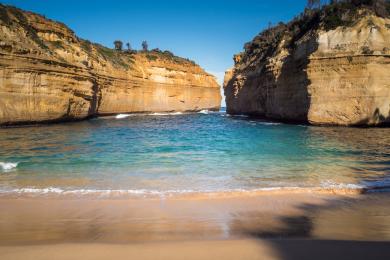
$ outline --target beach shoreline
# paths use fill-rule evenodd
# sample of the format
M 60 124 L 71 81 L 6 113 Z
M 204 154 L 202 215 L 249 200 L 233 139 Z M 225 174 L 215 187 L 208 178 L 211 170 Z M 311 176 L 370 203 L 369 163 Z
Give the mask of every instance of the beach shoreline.
M 16 189 L 0 190 L 0 198 L 28 198 L 87 199 L 135 199 L 158 200 L 164 199 L 177 200 L 216 199 L 243 198 L 267 195 L 304 194 L 329 195 L 360 195 L 373 192 L 390 190 L 388 186 L 366 187 L 354 184 L 337 184 L 323 187 L 266 187 L 249 190 L 242 189 L 222 190 L 206 190 L 202 191 L 192 190 L 169 190 L 163 191 L 138 189 L 65 189 L 53 187 L 39 188 L 20 188 Z
M 343 252 L 348 252 L 360 259 L 367 259 L 369 254 L 382 258 L 389 255 L 390 223 L 386 222 L 390 213 L 387 205 L 390 200 L 387 193 L 369 194 L 339 194 L 274 192 L 248 196 L 190 197 L 132 198 L 111 199 L 99 198 L 89 198 L 49 197 L 40 196 L 34 197 L 0 198 L 0 259 L 71 259 L 75 258 L 90 259 L 122 258 L 149 259 L 300 259 L 304 256 L 320 259 L 343 259 Z
M 233 194 L 236 196 L 221 194 L 212 196 L 188 195 L 184 196 L 139 198 L 124 198 L 85 197 L 79 198 L 64 196 L 36 196 L 0 197 L 0 245 L 60 243 L 124 243 L 197 240 L 244 239 L 255 237 L 279 237 L 341 239 L 350 239 L 361 240 L 373 237 L 379 240 L 388 238 L 390 234 L 366 234 L 364 228 L 373 229 L 373 226 L 362 227 L 360 218 L 369 212 L 378 212 L 386 217 L 390 212 L 385 206 L 390 200 L 387 193 L 359 194 L 335 194 L 331 193 L 273 191 L 253 194 Z M 356 232 L 349 231 L 341 234 L 329 232 L 335 225 L 330 221 L 338 221 L 342 227 L 356 220 Z

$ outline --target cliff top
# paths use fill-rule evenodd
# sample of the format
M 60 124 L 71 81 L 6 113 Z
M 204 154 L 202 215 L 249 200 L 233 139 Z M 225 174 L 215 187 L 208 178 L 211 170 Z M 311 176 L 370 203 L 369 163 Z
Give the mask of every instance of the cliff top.
M 330 31 L 340 27 L 344 28 L 356 26 L 364 19 L 373 17 L 384 18 L 390 18 L 390 0 L 340 0 L 338 1 L 333 1 L 329 4 L 317 7 L 306 8 L 302 13 L 286 24 L 280 22 L 277 26 L 270 27 L 259 34 L 250 42 L 244 44 L 244 51 L 234 56 L 235 65 L 235 69 L 241 70 L 255 66 L 273 55 L 277 49 L 284 48 L 287 50 L 295 48 L 301 42 L 317 34 L 319 30 L 326 31 Z M 367 19 L 366 25 L 375 27 L 373 19 Z M 385 26 L 390 29 L 390 23 Z M 321 1 L 310 1 L 319 3 Z M 371 52 L 367 48 L 366 52 Z
M 117 71 L 122 71 L 122 73 L 138 75 L 143 72 L 140 68 L 146 64 L 150 67 L 163 67 L 169 70 L 176 70 L 211 76 L 191 60 L 179 57 L 168 51 L 163 51 L 156 49 L 149 51 L 118 51 L 77 37 L 74 32 L 63 23 L 51 20 L 41 15 L 19 9 L 15 7 L 0 4 L 0 52 L 29 57 L 40 58 L 87 69 L 96 69 L 102 72 Z

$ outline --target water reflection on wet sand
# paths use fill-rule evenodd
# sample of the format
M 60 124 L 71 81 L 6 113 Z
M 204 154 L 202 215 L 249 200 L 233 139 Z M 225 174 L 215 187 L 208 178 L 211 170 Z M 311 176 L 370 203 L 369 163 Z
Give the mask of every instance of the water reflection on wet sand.
M 316 194 L 275 194 L 243 197 L 196 199 L 114 199 L 110 200 L 98 199 L 44 199 L 40 198 L 0 199 L 0 244 L 38 244 L 68 242 L 101 242 L 118 243 L 164 241 L 251 238 L 300 238 L 362 240 L 390 240 L 390 197 L 386 194 L 335 196 Z

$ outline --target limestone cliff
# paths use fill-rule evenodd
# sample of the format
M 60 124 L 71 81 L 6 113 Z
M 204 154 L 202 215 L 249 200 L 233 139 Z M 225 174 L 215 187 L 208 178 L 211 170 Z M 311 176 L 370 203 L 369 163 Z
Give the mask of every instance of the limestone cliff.
M 390 20 L 388 16 L 380 17 L 368 6 L 351 7 L 345 4 L 338 4 L 315 11 L 308 11 L 288 24 L 281 24 L 262 33 L 251 42 L 245 45 L 245 51 L 235 56 L 235 67 L 226 73 L 224 87 L 228 114 L 249 114 L 279 120 L 308 122 L 312 124 L 323 125 L 377 125 L 390 123 Z
M 119 52 L 79 38 L 64 24 L 47 19 L 39 15 L 12 7 L 0 5 L 0 125 L 19 124 L 84 119 L 92 116 L 122 113 L 175 111 L 196 111 L 204 109 L 219 110 L 221 98 L 218 85 L 214 77 L 206 72 L 190 60 L 177 57 L 171 53 L 157 50 L 145 52 Z

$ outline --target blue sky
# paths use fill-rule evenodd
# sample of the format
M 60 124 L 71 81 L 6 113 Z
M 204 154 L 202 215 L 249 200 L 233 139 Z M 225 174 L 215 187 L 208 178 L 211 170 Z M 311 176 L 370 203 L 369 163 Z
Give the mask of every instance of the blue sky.
M 86 0 L 7 0 L 0 2 L 39 13 L 49 18 L 63 22 L 71 28 L 80 37 L 111 47 L 114 40 L 119 39 L 125 42 L 130 42 L 133 48 L 139 49 L 142 41 L 147 40 L 151 48 L 159 48 L 163 50 L 170 50 L 179 56 L 190 58 L 221 80 L 223 76 L 224 71 L 233 65 L 232 56 L 242 50 L 244 43 L 249 41 L 261 31 L 268 26 L 269 22 L 276 23 L 280 21 L 288 21 L 303 10 L 307 0 L 242 0 L 238 1 L 226 0 L 168 0 L 164 1 Z

